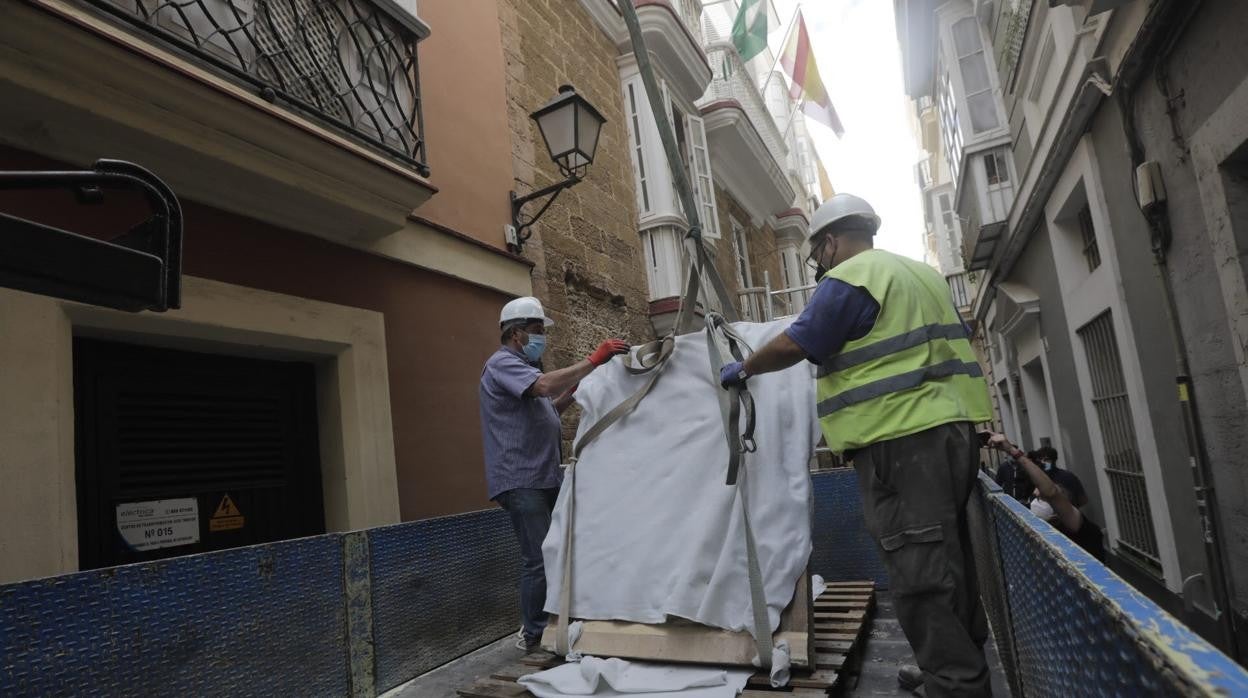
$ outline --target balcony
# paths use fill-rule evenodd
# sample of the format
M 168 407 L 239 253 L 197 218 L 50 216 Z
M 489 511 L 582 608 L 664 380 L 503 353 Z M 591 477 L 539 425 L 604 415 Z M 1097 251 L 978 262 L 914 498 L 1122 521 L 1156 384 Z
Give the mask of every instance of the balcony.
M 972 272 L 962 272 L 955 274 L 948 275 L 946 279 L 949 286 L 955 307 L 964 315 L 969 314 L 975 301 L 978 289 L 976 273 Z
M 916 175 L 916 180 L 921 190 L 925 192 L 932 188 L 934 184 L 931 168 L 932 162 L 931 156 L 928 156 L 915 165 Z
M 703 94 L 712 77 L 712 72 L 703 49 L 702 6 L 700 0 L 635 0 L 638 22 L 653 60 L 667 79 L 669 85 L 691 102 Z M 631 39 L 616 0 L 580 0 L 580 4 L 615 44 L 622 55 L 632 54 Z
M 3 3 L 0 14 L 0 88 L 0 127 L 10 144 L 68 162 L 89 161 L 104 155 L 138 161 L 164 177 L 182 196 L 287 227 L 338 240 L 373 240 L 403 228 L 408 214 L 432 195 L 425 157 L 416 47 L 429 28 L 392 0 L 33 0 L 25 3 Z
M 763 219 L 789 210 L 797 194 L 784 170 L 788 155 L 781 135 L 748 71 L 741 61 L 738 52 L 729 44 L 718 44 L 708 48 L 708 57 L 712 64 L 720 67 L 705 95 L 697 103 L 704 120 L 711 151 L 712 167 L 716 180 L 724 185 L 755 219 Z

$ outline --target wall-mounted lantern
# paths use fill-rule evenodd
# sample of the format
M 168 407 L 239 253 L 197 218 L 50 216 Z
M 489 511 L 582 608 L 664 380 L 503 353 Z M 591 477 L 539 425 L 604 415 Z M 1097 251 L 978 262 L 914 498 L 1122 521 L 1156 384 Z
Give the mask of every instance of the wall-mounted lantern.
M 531 234 L 531 227 L 546 211 L 561 191 L 581 181 L 594 158 L 602 126 L 606 119 L 570 85 L 562 85 L 553 99 L 529 116 L 537 122 L 550 156 L 566 179 L 521 197 L 511 192 L 512 229 L 508 233 L 508 248 L 519 254 Z M 550 196 L 533 216 L 522 215 L 521 209 L 526 204 L 546 196 Z

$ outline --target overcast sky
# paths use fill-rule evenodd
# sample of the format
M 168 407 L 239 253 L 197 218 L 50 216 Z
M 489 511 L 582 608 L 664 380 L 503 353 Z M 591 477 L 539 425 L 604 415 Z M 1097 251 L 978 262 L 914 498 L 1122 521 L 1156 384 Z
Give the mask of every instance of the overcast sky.
M 838 140 L 830 129 L 809 118 L 806 123 L 836 191 L 858 194 L 870 201 L 884 221 L 876 242 L 877 246 L 922 261 L 924 248 L 922 207 L 913 167 L 922 156 L 910 127 L 893 16 L 893 3 L 889 0 L 808 0 L 800 3 L 822 77 L 845 128 L 845 136 Z M 773 0 L 780 17 L 779 27 L 770 27 L 769 42 L 773 50 L 778 51 L 798 0 Z

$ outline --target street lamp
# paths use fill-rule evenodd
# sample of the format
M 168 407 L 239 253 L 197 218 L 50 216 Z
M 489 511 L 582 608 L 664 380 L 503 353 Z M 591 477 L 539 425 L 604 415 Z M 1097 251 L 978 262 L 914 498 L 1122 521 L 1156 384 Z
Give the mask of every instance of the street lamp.
M 521 197 L 511 192 L 512 231 L 508 234 L 508 247 L 518 254 L 531 235 L 531 227 L 546 211 L 561 191 L 581 181 L 594 158 L 602 126 L 607 120 L 570 85 L 562 85 L 554 98 L 529 116 L 536 121 L 550 156 L 566 179 Z M 534 215 L 523 215 L 521 209 L 525 204 L 546 196 L 550 196 Z

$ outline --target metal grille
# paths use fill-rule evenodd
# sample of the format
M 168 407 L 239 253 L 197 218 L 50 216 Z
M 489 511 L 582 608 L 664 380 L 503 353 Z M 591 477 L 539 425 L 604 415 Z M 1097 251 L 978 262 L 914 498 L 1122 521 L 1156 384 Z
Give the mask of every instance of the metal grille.
M 427 176 L 417 65 L 417 35 L 390 17 L 371 0 L 78 0 L 97 7 L 257 91 L 264 98 L 281 102 L 342 130 L 353 137 L 415 166 Z
M 1082 239 L 1083 255 L 1087 263 L 1089 272 L 1093 271 L 1101 265 L 1101 259 L 1094 225 L 1089 207 L 1085 205 L 1079 212 L 1078 219 Z
M 125 391 L 117 397 L 118 496 L 125 497 L 173 487 L 186 492 L 272 486 L 281 487 L 286 483 L 288 462 L 286 426 L 283 419 L 285 408 L 277 396 L 259 395 L 159 394 Z
M 751 73 L 741 61 L 738 52 L 730 45 L 715 45 L 706 50 L 709 65 L 721 67 L 721 72 L 715 75 L 705 94 L 697 103 L 700 108 L 719 100 L 733 100 L 737 101 L 771 154 L 774 162 L 759 163 L 765 168 L 776 173 L 781 172 L 781 165 L 787 161 L 788 151 L 780 130 L 771 116 L 764 99 L 751 77 Z
M 1119 543 L 1148 561 L 1155 568 L 1159 565 L 1157 544 L 1127 389 L 1110 311 L 1106 311 L 1078 330 L 1087 358 L 1092 385 L 1092 401 L 1099 423 L 1106 470 L 1112 492 L 1118 525 Z

